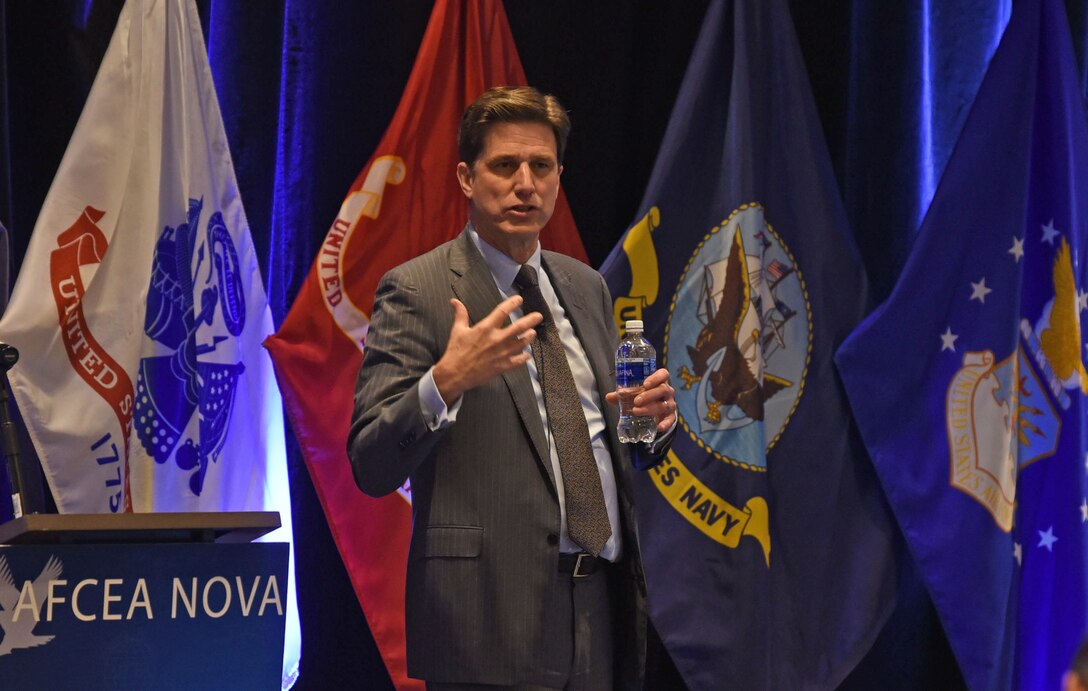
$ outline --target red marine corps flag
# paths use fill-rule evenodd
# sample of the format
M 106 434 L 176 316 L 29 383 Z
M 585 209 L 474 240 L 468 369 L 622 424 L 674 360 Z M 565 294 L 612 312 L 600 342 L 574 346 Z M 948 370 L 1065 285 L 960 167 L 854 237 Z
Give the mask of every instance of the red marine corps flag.
M 458 235 L 467 220 L 466 201 L 455 179 L 457 127 L 464 108 L 485 89 L 499 85 L 524 85 L 526 81 L 500 0 L 439 0 L 435 6 L 414 66 L 396 112 L 380 144 L 347 193 L 298 296 L 280 330 L 265 342 L 271 353 L 287 410 L 326 516 L 377 645 L 397 688 L 423 688 L 406 677 L 404 617 L 404 580 L 411 523 L 410 487 L 380 499 L 369 498 L 356 488 L 345 451 L 357 372 L 363 355 L 375 289 L 385 271 Z M 586 260 L 586 256 L 562 191 L 554 214 L 541 239 L 546 247 Z

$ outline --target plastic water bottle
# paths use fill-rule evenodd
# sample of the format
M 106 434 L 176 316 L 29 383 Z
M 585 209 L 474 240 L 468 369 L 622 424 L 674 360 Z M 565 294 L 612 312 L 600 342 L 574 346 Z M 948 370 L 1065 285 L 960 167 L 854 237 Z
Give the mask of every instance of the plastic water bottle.
M 643 381 L 657 369 L 655 348 L 643 337 L 643 322 L 639 320 L 630 320 L 625 323 L 626 332 L 617 350 L 615 364 L 620 417 L 617 429 L 619 440 L 624 443 L 652 442 L 656 435 L 656 420 L 653 416 L 637 417 L 630 414 L 634 399 L 643 389 Z

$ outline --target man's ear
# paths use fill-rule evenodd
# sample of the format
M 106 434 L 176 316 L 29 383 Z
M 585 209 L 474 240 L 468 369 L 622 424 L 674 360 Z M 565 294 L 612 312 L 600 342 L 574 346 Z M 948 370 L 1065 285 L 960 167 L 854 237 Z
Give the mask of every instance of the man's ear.
M 472 199 L 472 193 L 473 173 L 468 164 L 462 161 L 458 163 L 456 170 L 456 175 L 460 186 L 464 194 L 468 199 Z

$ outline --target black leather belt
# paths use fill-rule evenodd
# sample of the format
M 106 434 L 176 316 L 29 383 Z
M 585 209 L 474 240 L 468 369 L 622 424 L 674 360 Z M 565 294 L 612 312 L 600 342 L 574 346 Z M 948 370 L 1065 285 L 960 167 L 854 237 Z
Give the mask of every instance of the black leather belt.
M 560 553 L 558 564 L 558 572 L 569 575 L 573 578 L 582 578 L 593 574 L 604 567 L 608 560 L 582 552 L 577 554 L 569 553 Z

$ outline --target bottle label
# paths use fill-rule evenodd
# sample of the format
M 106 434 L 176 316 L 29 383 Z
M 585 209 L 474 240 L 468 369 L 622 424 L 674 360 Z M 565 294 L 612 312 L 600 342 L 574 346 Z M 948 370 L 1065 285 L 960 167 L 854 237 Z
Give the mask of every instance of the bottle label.
M 616 363 L 616 373 L 617 387 L 623 388 L 641 385 L 644 379 L 656 370 L 656 359 L 652 358 L 647 358 L 643 359 L 632 359 L 619 362 Z

